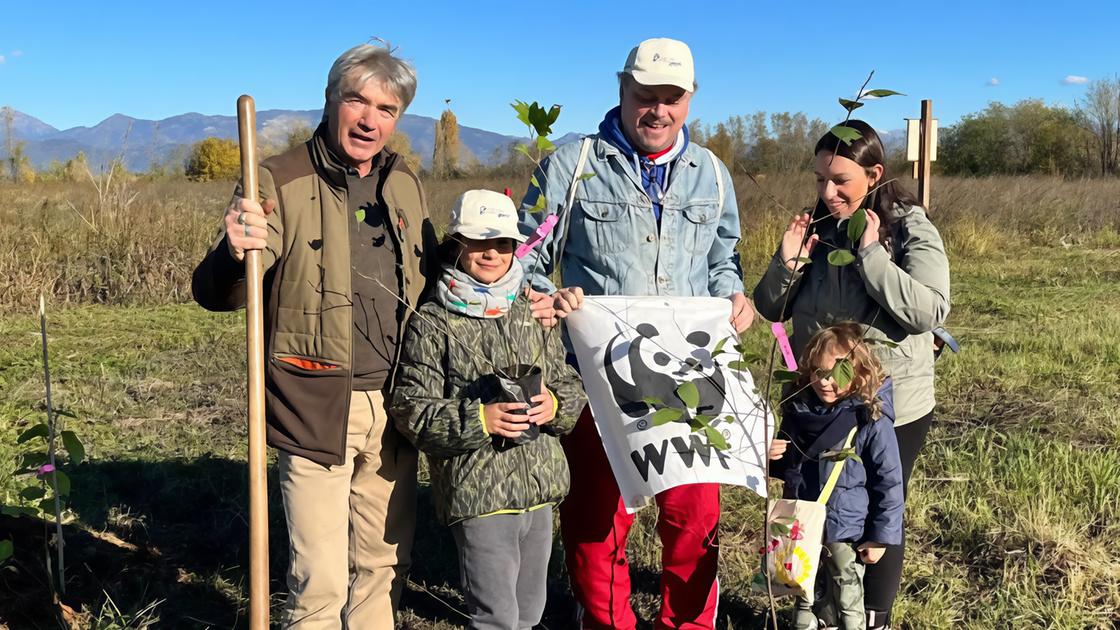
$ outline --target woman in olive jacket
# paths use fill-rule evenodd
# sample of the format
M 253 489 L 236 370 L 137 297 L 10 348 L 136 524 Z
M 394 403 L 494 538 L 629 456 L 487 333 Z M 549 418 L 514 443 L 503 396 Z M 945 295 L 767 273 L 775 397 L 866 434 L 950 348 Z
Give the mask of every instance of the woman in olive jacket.
M 814 150 L 818 201 L 813 213 L 800 215 L 791 222 L 772 261 L 753 293 L 757 311 L 774 322 L 792 319 L 794 352 L 798 354 L 816 329 L 849 319 L 864 324 L 866 337 L 894 382 L 895 429 L 900 451 L 905 488 L 934 416 L 934 360 L 932 331 L 946 319 L 950 305 L 949 267 L 942 239 L 913 195 L 885 175 L 883 145 L 872 127 L 855 119 L 843 125 L 858 131 L 861 137 L 847 144 L 830 132 L 819 140 Z M 866 567 L 865 600 L 869 629 L 887 627 L 900 581 L 905 538 L 902 545 L 889 547 L 880 563 Z M 865 216 L 867 226 L 860 234 L 858 228 Z

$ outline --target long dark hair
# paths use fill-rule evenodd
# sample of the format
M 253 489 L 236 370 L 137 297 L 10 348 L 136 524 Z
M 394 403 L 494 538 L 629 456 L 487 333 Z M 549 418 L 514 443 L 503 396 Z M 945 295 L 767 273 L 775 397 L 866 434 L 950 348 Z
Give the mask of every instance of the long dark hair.
M 895 205 L 910 206 L 921 206 L 917 198 L 898 181 L 888 181 L 892 179 L 886 169 L 886 159 L 884 147 L 878 134 L 869 124 L 860 120 L 850 120 L 840 126 L 850 128 L 858 132 L 861 137 L 848 144 L 842 141 L 830 131 L 825 133 L 816 143 L 813 154 L 815 156 L 824 151 L 852 160 L 865 169 L 869 174 L 875 165 L 882 165 L 884 169 L 882 176 L 876 186 L 883 182 L 887 182 L 866 197 L 861 203 L 861 207 L 870 209 L 876 213 L 881 220 L 879 240 L 889 251 L 894 251 L 890 239 L 896 219 L 891 211 Z M 813 218 L 820 218 L 829 213 L 822 199 L 818 199 Z

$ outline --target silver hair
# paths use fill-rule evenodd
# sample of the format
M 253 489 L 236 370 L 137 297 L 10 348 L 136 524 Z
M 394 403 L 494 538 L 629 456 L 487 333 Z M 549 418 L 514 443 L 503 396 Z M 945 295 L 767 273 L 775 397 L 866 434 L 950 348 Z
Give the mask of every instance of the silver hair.
M 341 54 L 334 62 L 328 74 L 325 98 L 328 104 L 339 102 L 343 97 L 345 92 L 359 90 L 371 81 L 377 81 L 393 92 L 401 102 L 402 113 L 409 105 L 415 96 L 417 80 L 415 69 L 408 61 L 393 55 L 394 49 L 385 42 L 377 40 L 382 45 L 366 44 L 357 45 Z

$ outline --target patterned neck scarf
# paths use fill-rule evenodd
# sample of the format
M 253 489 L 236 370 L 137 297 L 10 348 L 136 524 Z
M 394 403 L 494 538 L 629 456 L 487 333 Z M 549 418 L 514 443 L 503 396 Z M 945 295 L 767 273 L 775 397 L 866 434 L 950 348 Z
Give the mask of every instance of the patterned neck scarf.
M 482 283 L 457 267 L 444 266 L 438 285 L 436 299 L 449 311 L 477 318 L 499 318 L 505 315 L 518 296 L 524 277 L 524 270 L 517 260 L 513 260 L 509 271 L 501 278 L 493 284 Z

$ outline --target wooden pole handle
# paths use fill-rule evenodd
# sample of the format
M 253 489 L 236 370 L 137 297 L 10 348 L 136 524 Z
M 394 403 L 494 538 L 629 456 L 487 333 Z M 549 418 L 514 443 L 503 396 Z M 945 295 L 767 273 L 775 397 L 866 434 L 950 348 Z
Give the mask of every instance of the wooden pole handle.
M 261 254 L 260 250 L 248 250 L 245 255 L 248 386 L 248 457 L 250 548 L 249 614 L 251 630 L 266 630 L 269 626 L 269 571 L 267 481 L 264 384 L 263 280 Z M 237 101 L 238 123 L 243 197 L 259 203 L 255 105 L 251 96 L 243 95 Z

